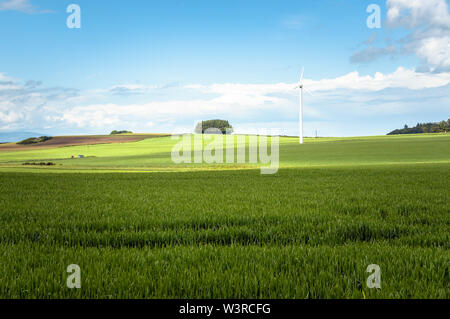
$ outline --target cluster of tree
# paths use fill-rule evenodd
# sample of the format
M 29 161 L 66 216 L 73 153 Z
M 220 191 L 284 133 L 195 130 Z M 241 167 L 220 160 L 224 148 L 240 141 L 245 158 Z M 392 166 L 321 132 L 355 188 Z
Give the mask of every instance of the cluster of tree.
M 116 131 L 118 130 L 114 130 L 109 134 L 112 135 L 125 134 L 129 133 L 127 134 L 131 134 L 134 132 L 124 130 Z
M 26 145 L 40 143 L 47 141 L 52 139 L 52 137 L 48 136 L 43 136 L 35 138 L 37 137 L 28 138 L 22 141 L 17 143 L 17 144 Z
M 443 133 L 450 132 L 450 118 L 446 121 L 437 122 L 431 123 L 419 123 L 414 127 L 408 127 L 408 125 L 405 125 L 403 129 L 397 129 L 387 134 L 390 135 L 407 134 L 430 133 Z
M 227 122 L 229 121 L 216 119 L 217 120 L 209 120 L 200 122 L 196 125 L 195 132 L 195 133 L 200 134 L 204 134 L 208 129 L 208 133 L 217 134 L 231 134 L 233 131 L 233 127 Z

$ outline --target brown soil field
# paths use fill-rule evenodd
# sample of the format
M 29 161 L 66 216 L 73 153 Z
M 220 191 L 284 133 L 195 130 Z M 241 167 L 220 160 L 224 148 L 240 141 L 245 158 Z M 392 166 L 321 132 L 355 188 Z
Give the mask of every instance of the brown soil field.
M 26 145 L 15 144 L 15 143 L 0 144 L 0 151 L 31 150 L 54 148 L 67 146 L 86 145 L 117 143 L 122 143 L 135 142 L 150 138 L 154 138 L 170 136 L 169 134 L 134 134 L 132 135 L 103 135 L 81 136 L 61 136 L 53 137 L 51 140 L 41 143 Z

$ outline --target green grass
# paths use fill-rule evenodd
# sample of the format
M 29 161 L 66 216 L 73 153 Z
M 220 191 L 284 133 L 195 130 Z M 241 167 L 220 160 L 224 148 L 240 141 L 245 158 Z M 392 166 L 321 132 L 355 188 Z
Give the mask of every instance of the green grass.
M 299 146 L 297 138 L 280 137 L 280 167 L 347 166 L 380 164 L 433 163 L 450 163 L 450 136 L 446 134 L 422 134 L 411 136 L 387 136 L 375 137 L 306 139 L 306 144 Z M 119 169 L 123 170 L 128 169 L 148 170 L 152 171 L 167 170 L 173 171 L 190 169 L 221 168 L 219 169 L 251 168 L 256 165 L 218 164 L 209 165 L 181 164 L 176 165 L 172 162 L 171 155 L 172 148 L 178 142 L 168 137 L 162 138 L 154 138 L 132 143 L 89 145 L 40 150 L 5 152 L 0 150 L 0 169 L 6 167 L 20 167 L 22 163 L 34 161 L 51 161 L 59 164 L 59 169 Z M 82 159 L 71 159 L 72 155 L 84 154 L 87 158 Z M 248 144 L 248 136 L 246 142 Z
M 192 172 L 187 164 L 181 169 L 170 161 L 170 150 L 175 142 L 168 138 L 154 139 L 133 143 L 60 148 L 50 150 L 0 153 L 0 162 L 4 164 L 0 178 L 0 297 L 5 298 L 363 298 L 363 293 L 368 298 L 449 298 L 450 234 L 450 194 L 448 181 L 450 164 L 450 137 L 445 135 L 425 136 L 311 139 L 301 146 L 293 138 L 281 138 L 280 143 L 281 168 L 277 174 L 264 176 L 255 167 L 243 165 L 197 165 Z M 65 287 L 68 264 L 79 264 L 82 272 L 82 290 L 70 290 Z M 368 289 L 365 283 L 369 274 L 365 272 L 369 264 L 380 264 L 382 275 L 380 290 Z M 21 161 L 52 159 L 64 165 L 55 168 L 29 168 L 20 166 Z M 98 157 L 79 160 L 62 159 L 69 154 L 82 154 Z M 137 173 L 131 170 L 172 170 L 168 172 Z M 114 173 L 115 168 L 128 173 Z

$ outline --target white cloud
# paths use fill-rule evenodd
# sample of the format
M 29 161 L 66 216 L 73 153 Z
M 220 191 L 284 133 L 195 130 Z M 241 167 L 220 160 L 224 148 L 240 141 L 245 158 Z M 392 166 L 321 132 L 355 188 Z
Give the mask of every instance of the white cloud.
M 450 71 L 450 16 L 446 0 L 387 0 L 387 22 L 389 26 L 395 28 L 400 27 L 408 29 L 412 32 L 407 38 L 400 40 L 405 43 L 403 47 L 406 51 L 415 53 L 429 68 L 435 71 Z
M 305 87 L 312 91 L 328 91 L 340 89 L 379 91 L 388 88 L 405 88 L 413 90 L 445 86 L 450 83 L 450 72 L 437 74 L 424 73 L 420 73 L 410 69 L 399 67 L 396 71 L 390 74 L 384 74 L 377 72 L 373 76 L 367 75 L 363 76 L 356 71 L 347 74 L 336 78 L 316 80 L 304 79 Z M 259 84 L 231 84 L 215 84 L 207 86 L 203 85 L 188 85 L 184 88 L 196 89 L 206 93 L 214 93 L 222 95 L 222 99 L 231 101 L 235 98 L 239 98 L 243 96 L 254 98 L 257 104 L 267 101 L 279 102 L 279 99 L 269 95 L 279 93 L 297 94 L 294 89 L 295 83 Z M 254 105 L 254 102 L 249 103 Z
M 53 11 L 47 10 L 39 10 L 39 7 L 36 6 L 31 3 L 31 0 L 4 0 L 0 2 L 0 11 L 17 11 L 30 14 L 35 13 L 48 13 Z
M 106 132 L 113 129 L 129 129 L 135 131 L 148 131 L 177 132 L 188 127 L 193 127 L 194 121 L 209 118 L 225 118 L 237 123 L 266 123 L 264 128 L 270 128 L 269 123 L 293 122 L 298 116 L 298 90 L 294 89 L 295 83 L 254 84 L 228 83 L 206 85 L 196 84 L 177 87 L 175 91 L 163 91 L 158 97 L 146 89 L 160 86 L 134 85 L 120 85 L 114 87 L 125 87 L 132 90 L 146 90 L 144 94 L 127 96 L 121 100 L 110 88 L 78 92 L 72 89 L 42 87 L 39 82 L 21 82 L 0 73 L 0 85 L 6 85 L 0 92 L 0 129 L 32 129 L 36 131 L 45 128 L 59 131 L 70 129 L 76 132 Z M 372 75 L 362 75 L 355 71 L 338 77 L 318 80 L 304 79 L 305 87 L 316 93 L 314 97 L 305 94 L 305 118 L 307 122 L 331 122 L 343 118 L 387 116 L 407 114 L 411 112 L 419 112 L 423 107 L 423 100 L 433 102 L 426 104 L 429 111 L 444 112 L 438 107 L 449 109 L 450 73 L 419 73 L 409 69 L 399 68 L 390 74 L 376 73 Z M 427 91 L 432 89 L 441 91 Z
M 197 119 L 223 116 L 236 119 L 263 118 L 268 116 L 289 117 L 295 116 L 298 106 L 298 91 L 294 89 L 295 83 L 254 84 L 226 83 L 207 85 L 194 84 L 183 86 L 183 90 L 192 90 L 204 94 L 203 98 L 196 99 L 155 101 L 122 105 L 114 103 L 108 103 L 77 105 L 63 112 L 60 116 L 54 119 L 55 122 L 62 122 L 79 127 L 100 127 L 123 124 L 142 123 L 142 128 L 150 122 L 155 127 L 169 119 L 181 121 L 189 119 Z M 403 113 L 408 111 L 406 104 L 401 102 L 401 98 L 383 92 L 382 97 L 376 93 L 388 89 L 398 89 L 420 91 L 424 89 L 444 87 L 450 83 L 450 73 L 428 74 L 400 67 L 394 72 L 390 74 L 377 73 L 373 75 L 361 75 L 356 71 L 336 78 L 317 80 L 305 79 L 304 83 L 306 88 L 319 93 L 314 97 L 305 96 L 308 102 L 305 108 L 305 116 L 311 119 L 330 118 L 330 109 L 325 112 L 319 104 L 326 104 L 329 108 L 334 108 L 333 112 L 365 114 L 396 114 Z M 336 104 L 345 105 L 345 109 L 339 110 Z M 132 89 L 141 89 L 137 86 Z
M 431 37 L 420 40 L 415 49 L 418 56 L 422 58 L 432 65 L 443 69 L 450 70 L 450 34 L 449 36 L 435 37 Z
M 122 84 L 113 86 L 105 90 L 99 90 L 104 93 L 108 92 L 115 95 L 121 95 L 125 96 L 132 95 L 140 95 L 154 92 L 157 90 L 161 90 L 175 88 L 179 87 L 178 83 L 170 83 L 163 85 L 154 85 L 132 84 Z
M 2 73 L 0 73 L 0 92 L 3 91 L 18 89 L 21 87 L 15 82 L 15 80 L 6 76 Z
M 29 0 L 5 0 L 7 1 L 0 2 L 0 11 L 18 11 L 28 13 L 34 12 L 35 8 L 30 2 Z
M 149 86 L 138 84 L 123 84 L 121 85 L 117 85 L 110 88 L 109 90 L 112 94 L 121 95 L 140 94 L 144 94 L 152 90 L 158 88 L 155 86 Z
M 367 75 L 362 77 L 357 71 L 332 79 L 325 79 L 317 81 L 309 80 L 305 80 L 305 86 L 314 91 L 325 90 L 348 89 L 358 90 L 379 91 L 388 88 L 405 88 L 415 90 L 445 86 L 450 83 L 450 72 L 437 74 L 423 73 L 419 73 L 413 70 L 399 67 L 396 71 L 390 74 L 383 74 L 378 72 L 373 76 Z
M 450 28 L 450 19 L 448 11 L 448 6 L 445 0 L 387 0 L 387 6 L 388 10 L 387 15 L 389 25 L 397 27 L 400 26 L 409 28 L 420 27 L 427 24 L 433 27 L 444 28 Z
M 9 77 L 4 74 L 0 73 L 0 129 L 5 130 L 21 129 L 28 128 L 33 126 L 40 127 L 44 126 L 46 122 L 46 116 L 62 108 L 70 106 L 66 102 L 70 97 L 76 94 L 77 91 L 63 88 L 39 88 L 41 82 L 32 81 L 22 82 L 13 78 Z
M 386 0 L 387 14 L 387 26 L 392 29 L 401 29 L 409 32 L 406 36 L 394 37 L 394 42 L 389 41 L 386 45 L 379 47 L 373 46 L 373 36 L 367 41 L 363 43 L 366 47 L 355 52 L 350 58 L 350 63 L 369 63 L 386 56 L 391 58 L 401 54 L 413 54 L 420 59 L 420 70 L 439 72 L 445 72 L 450 71 L 450 14 L 448 10 L 447 0 Z
M 379 48 L 371 46 L 369 46 L 369 47 L 362 50 L 357 51 L 351 56 L 350 61 L 352 63 L 368 63 L 373 61 L 379 58 L 379 57 L 388 55 L 389 56 L 394 56 L 397 52 L 397 48 L 394 46 L 388 46 L 383 48 Z M 370 38 L 367 42 L 367 44 L 370 44 Z

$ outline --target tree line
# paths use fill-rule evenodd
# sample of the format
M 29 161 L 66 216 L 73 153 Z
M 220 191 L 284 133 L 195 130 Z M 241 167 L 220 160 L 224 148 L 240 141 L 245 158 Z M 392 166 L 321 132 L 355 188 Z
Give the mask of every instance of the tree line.
M 402 129 L 397 129 L 387 134 L 388 135 L 410 134 L 431 133 L 445 133 L 450 132 L 450 118 L 446 121 L 444 120 L 440 122 L 419 123 L 414 127 L 409 127 L 405 124 L 404 128 Z
M 28 138 L 19 142 L 18 142 L 15 144 L 25 145 L 41 143 L 45 142 L 52 139 L 52 137 L 48 136 L 43 136 L 39 137 L 36 137 Z

